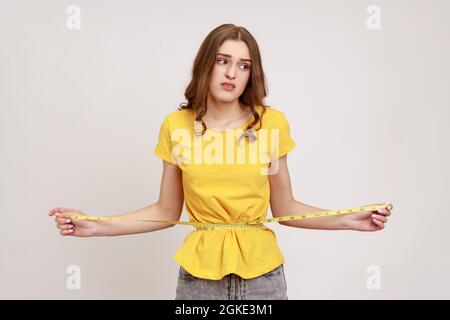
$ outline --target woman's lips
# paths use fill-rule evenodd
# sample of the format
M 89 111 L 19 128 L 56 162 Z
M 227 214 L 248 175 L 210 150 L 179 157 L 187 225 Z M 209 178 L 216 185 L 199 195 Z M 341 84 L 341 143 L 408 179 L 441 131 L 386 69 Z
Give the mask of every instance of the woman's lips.
M 235 89 L 232 85 L 224 84 L 221 85 L 223 89 L 227 91 L 231 91 Z

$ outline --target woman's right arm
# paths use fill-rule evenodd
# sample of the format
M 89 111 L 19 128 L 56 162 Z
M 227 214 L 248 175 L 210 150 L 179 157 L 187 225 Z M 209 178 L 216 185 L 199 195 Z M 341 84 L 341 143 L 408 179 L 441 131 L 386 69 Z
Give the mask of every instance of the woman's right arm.
M 143 219 L 158 220 L 179 220 L 183 209 L 184 199 L 182 184 L 181 171 L 178 166 L 167 162 L 163 160 L 163 170 L 160 188 L 159 200 L 155 203 L 143 208 L 128 213 L 117 215 L 111 217 L 118 217 L 122 220 L 101 220 L 97 221 L 83 220 L 68 220 L 67 217 L 73 215 L 85 215 L 81 211 L 68 208 L 54 208 L 49 212 L 49 216 L 55 216 L 56 227 L 60 230 L 60 234 L 64 236 L 68 235 L 81 237 L 98 236 L 114 236 L 150 232 L 168 228 L 174 226 L 174 224 L 162 223 L 147 221 L 134 221 Z

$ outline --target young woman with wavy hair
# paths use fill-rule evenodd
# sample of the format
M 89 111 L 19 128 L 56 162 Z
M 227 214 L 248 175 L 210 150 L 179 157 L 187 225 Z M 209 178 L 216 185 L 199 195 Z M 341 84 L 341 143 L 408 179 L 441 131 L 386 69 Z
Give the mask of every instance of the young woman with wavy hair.
M 175 224 L 137 221 L 144 219 L 179 221 L 184 204 L 191 222 L 225 224 L 230 227 L 214 229 L 198 228 L 187 236 L 173 258 L 180 265 L 175 299 L 287 299 L 287 286 L 284 270 L 284 258 L 277 243 L 275 232 L 265 225 L 249 228 L 235 228 L 231 226 L 266 218 L 269 204 L 274 217 L 326 210 L 296 201 L 293 197 L 287 163 L 287 155 L 295 146 L 285 114 L 277 108 L 267 106 L 264 102 L 267 92 L 260 52 L 256 41 L 246 28 L 230 24 L 223 24 L 211 31 L 201 45 L 193 64 L 192 78 L 185 92 L 186 101 L 165 117 L 160 127 L 159 136 L 154 152 L 164 162 L 159 200 L 147 207 L 121 215 L 122 221 L 96 221 L 68 220 L 67 216 L 84 214 L 80 211 L 68 208 L 53 208 L 48 215 L 54 216 L 61 236 L 112 236 L 148 232 L 169 228 Z M 378 231 L 383 229 L 392 208 L 390 202 L 384 209 L 310 219 L 278 222 L 283 225 L 300 228 L 340 230 Z

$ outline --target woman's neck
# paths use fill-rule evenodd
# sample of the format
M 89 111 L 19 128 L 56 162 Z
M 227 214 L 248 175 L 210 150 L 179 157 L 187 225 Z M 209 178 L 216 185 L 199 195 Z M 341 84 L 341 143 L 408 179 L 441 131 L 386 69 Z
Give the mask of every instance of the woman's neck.
M 212 99 L 208 99 L 207 110 L 206 114 L 203 118 L 215 123 L 220 124 L 226 124 L 235 121 L 243 120 L 248 118 L 251 111 L 249 107 L 241 104 L 238 100 L 229 103 L 217 101 L 215 101 Z

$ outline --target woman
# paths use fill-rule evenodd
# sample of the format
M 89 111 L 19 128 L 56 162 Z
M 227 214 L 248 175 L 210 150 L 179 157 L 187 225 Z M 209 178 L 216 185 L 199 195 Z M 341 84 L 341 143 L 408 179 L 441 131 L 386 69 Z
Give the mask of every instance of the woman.
M 265 80 L 257 42 L 245 28 L 226 23 L 211 31 L 203 42 L 194 62 L 191 81 L 185 92 L 186 103 L 181 104 L 179 109 L 168 114 L 160 126 L 159 137 L 154 153 L 164 161 L 159 201 L 149 206 L 120 216 L 124 221 L 71 221 L 65 217 L 84 214 L 80 211 L 67 208 L 53 208 L 48 215 L 54 216 L 61 236 L 112 236 L 156 231 L 175 225 L 171 223 L 139 221 L 145 219 L 171 221 L 178 221 L 185 201 L 190 221 L 227 225 L 220 228 L 209 229 L 199 228 L 188 235 L 174 257 L 180 266 L 175 299 L 287 299 L 287 287 L 284 272 L 284 258 L 278 246 L 275 233 L 265 225 L 250 228 L 232 227 L 237 224 L 265 218 L 269 204 L 274 217 L 326 210 L 298 202 L 293 198 L 287 163 L 287 155 L 295 146 L 286 117 L 281 111 L 264 105 L 263 99 L 266 95 Z M 371 231 L 382 230 L 393 207 L 389 203 L 384 209 L 350 214 L 280 222 L 284 225 L 298 228 Z

